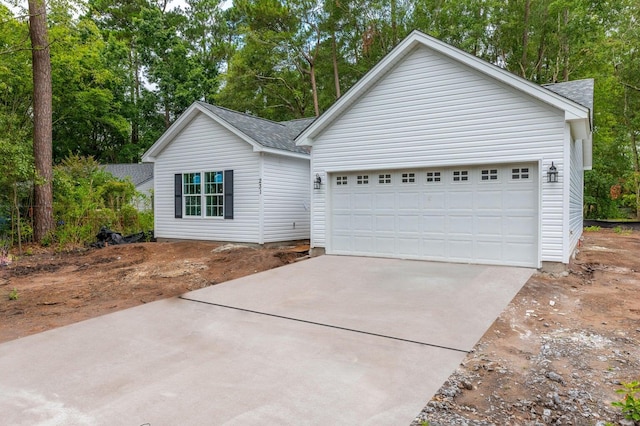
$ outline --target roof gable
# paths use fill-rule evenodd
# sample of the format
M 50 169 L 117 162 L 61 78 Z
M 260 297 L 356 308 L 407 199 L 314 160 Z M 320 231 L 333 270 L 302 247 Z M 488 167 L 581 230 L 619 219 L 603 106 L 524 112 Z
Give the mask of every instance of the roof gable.
M 556 92 L 538 85 L 463 51 L 425 34 L 419 31 L 414 31 L 387 55 L 362 78 L 342 97 L 312 124 L 303 131 L 296 139 L 296 144 L 311 146 L 315 137 L 320 133 L 355 103 L 400 62 L 419 46 L 423 46 L 500 82 L 538 100 L 564 111 L 566 121 L 570 122 L 577 138 L 591 139 L 590 125 L 590 108 L 584 105 Z
M 309 148 L 295 145 L 294 137 L 314 119 L 295 120 L 291 122 L 284 122 L 280 123 L 208 104 L 200 101 L 195 101 L 174 123 L 143 155 L 143 161 L 153 161 L 176 136 L 200 113 L 204 114 L 252 146 L 255 152 L 267 152 L 279 155 L 290 156 L 301 158 L 309 158 Z

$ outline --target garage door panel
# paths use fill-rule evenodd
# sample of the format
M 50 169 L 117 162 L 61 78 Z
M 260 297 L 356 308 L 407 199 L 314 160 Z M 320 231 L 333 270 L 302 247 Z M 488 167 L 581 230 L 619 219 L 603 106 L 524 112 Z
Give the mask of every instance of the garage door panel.
M 473 223 L 473 215 L 470 214 L 466 215 L 455 215 L 451 214 L 448 219 L 448 225 L 447 230 L 449 234 L 454 235 L 466 235 L 470 237 L 473 235 L 474 228 Z
M 473 245 L 474 247 L 473 241 L 469 240 L 462 240 L 455 238 L 450 238 L 448 242 L 448 257 L 457 261 L 462 261 L 474 258 L 473 257 Z
M 392 255 L 396 252 L 395 247 L 395 235 L 384 236 L 376 234 L 374 238 L 374 245 L 376 254 L 387 255 Z
M 513 209 L 531 209 L 531 201 L 535 196 L 535 192 L 532 190 L 519 190 L 517 191 L 510 191 L 505 199 L 504 208 L 508 210 Z
M 523 235 L 528 236 L 532 235 L 536 227 L 536 220 L 529 216 L 512 216 L 505 218 L 505 231 L 506 235 L 514 236 L 519 235 Z
M 355 193 L 352 197 L 352 205 L 354 210 L 364 210 L 369 211 L 374 207 L 373 200 L 373 194 L 363 194 Z
M 374 243 L 374 238 L 370 236 L 361 236 L 356 235 L 352 238 L 353 244 L 353 251 L 359 253 L 366 253 L 370 251 Z
M 345 253 L 353 251 L 352 241 L 352 237 L 349 235 L 335 235 L 331 238 L 333 243 L 340 253 Z
M 399 232 L 404 233 L 409 232 L 419 234 L 421 230 L 420 216 L 414 215 L 403 214 L 398 217 L 397 227 Z
M 334 231 L 340 234 L 343 233 L 348 233 L 352 230 L 351 220 L 351 216 L 349 215 L 338 214 L 333 216 L 332 224 Z
M 505 253 L 504 259 L 509 262 L 519 262 L 524 265 L 531 263 L 525 260 L 532 260 L 531 255 L 531 243 L 519 243 L 507 242 L 504 249 Z
M 390 214 L 380 214 L 375 217 L 375 233 L 382 232 L 395 232 L 395 216 Z
M 421 239 L 417 237 L 407 237 L 399 236 L 397 240 L 398 246 L 398 253 L 405 256 L 416 257 L 420 256 L 421 252 Z
M 497 261 L 501 260 L 504 256 L 502 251 L 503 249 L 503 240 L 480 240 L 476 242 L 476 251 L 478 254 L 477 259 L 485 261 Z
M 482 210 L 502 210 L 502 205 L 503 191 L 499 190 L 493 191 L 481 191 L 477 193 L 476 200 L 476 208 Z
M 441 214 L 438 215 L 434 214 L 427 215 L 423 214 L 422 219 L 422 230 L 424 234 L 430 234 L 437 233 L 441 234 L 445 233 L 446 229 L 446 216 Z
M 480 236 L 502 235 L 503 229 L 503 221 L 501 216 L 497 215 L 493 215 L 491 216 L 479 216 L 475 218 L 475 224 L 476 234 Z
M 331 215 L 328 253 L 370 255 L 378 256 L 523 266 L 538 266 L 538 184 L 536 164 L 517 164 L 396 171 L 339 173 L 342 177 L 347 176 L 347 184 L 338 185 L 335 175 L 331 179 Z M 529 179 L 512 180 L 511 168 L 530 168 Z M 467 171 L 467 181 L 453 181 L 454 171 Z M 497 179 L 481 179 L 494 172 L 482 174 L 482 170 L 497 170 Z M 369 177 L 368 184 L 357 184 L 359 175 Z
M 374 217 L 370 214 L 353 214 L 353 220 L 351 224 L 352 229 L 357 232 L 358 231 L 364 231 L 370 233 L 373 231 L 373 225 Z
M 474 206 L 473 207 L 473 203 L 474 195 L 472 191 L 462 191 L 458 192 L 448 192 L 448 209 L 463 209 L 472 210 Z
M 337 191 L 333 193 L 332 201 L 333 199 L 333 209 L 349 209 L 351 204 L 351 194 L 345 191 Z
M 411 192 L 401 193 L 397 194 L 397 203 L 396 207 L 400 210 L 412 210 L 416 211 L 416 212 L 420 210 L 420 193 L 416 191 L 417 192 Z
M 426 238 L 423 238 L 422 245 L 422 252 L 425 257 L 432 259 L 445 259 L 447 254 L 446 245 L 446 240 L 441 238 L 427 236 Z
M 382 211 L 387 210 L 391 212 L 395 212 L 396 204 L 395 194 L 391 192 L 387 192 L 374 195 L 375 202 L 374 209 L 377 211 Z
M 443 191 L 434 192 L 430 192 L 431 188 L 427 187 L 422 197 L 423 201 L 421 208 L 424 210 L 442 210 L 446 208 L 446 193 Z

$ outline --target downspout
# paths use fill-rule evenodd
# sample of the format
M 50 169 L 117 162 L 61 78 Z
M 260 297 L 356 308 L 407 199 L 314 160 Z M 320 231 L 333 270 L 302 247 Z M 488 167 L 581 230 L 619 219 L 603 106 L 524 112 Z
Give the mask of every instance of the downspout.
M 259 173 L 258 184 L 258 202 L 259 206 L 258 213 L 258 222 L 259 226 L 258 233 L 259 231 L 258 240 L 258 244 L 264 244 L 264 199 L 263 195 L 264 189 L 264 152 L 259 152 L 259 165 L 258 169 Z
M 563 165 L 560 176 L 561 176 L 562 188 L 563 209 L 562 230 L 562 262 L 568 265 L 570 258 L 571 239 L 570 216 L 570 203 L 571 167 L 571 145 L 572 141 L 571 128 L 569 123 L 565 121 L 565 126 L 563 150 Z

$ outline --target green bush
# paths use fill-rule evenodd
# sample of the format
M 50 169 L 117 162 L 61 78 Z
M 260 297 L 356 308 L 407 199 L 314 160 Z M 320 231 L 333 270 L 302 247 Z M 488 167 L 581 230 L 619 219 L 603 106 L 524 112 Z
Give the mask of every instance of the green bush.
M 139 212 L 132 204 L 139 195 L 130 181 L 119 180 L 101 168 L 95 159 L 75 156 L 71 156 L 54 168 L 54 213 L 57 223 L 57 227 L 52 239 L 61 246 L 83 245 L 94 241 L 96 235 L 103 226 L 125 235 L 153 229 L 153 212 Z
M 625 394 L 624 399 L 620 402 L 612 402 L 613 406 L 621 408 L 624 415 L 627 420 L 632 420 L 637 423 L 640 422 L 640 381 L 634 381 L 629 383 L 622 383 L 623 389 L 616 390 L 617 393 Z

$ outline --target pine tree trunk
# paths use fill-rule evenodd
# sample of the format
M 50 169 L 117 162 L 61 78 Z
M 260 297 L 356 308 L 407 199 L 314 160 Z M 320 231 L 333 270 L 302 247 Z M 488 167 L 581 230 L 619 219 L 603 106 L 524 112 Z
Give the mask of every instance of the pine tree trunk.
M 527 63 L 528 57 L 529 26 L 530 8 L 530 0 L 526 0 L 524 7 L 524 21 L 523 23 L 524 27 L 522 37 L 522 54 L 520 63 L 521 69 L 521 75 L 526 78 Z
M 569 42 L 568 29 L 567 29 L 569 21 L 569 12 L 568 8 L 565 8 L 563 14 L 564 29 L 563 38 L 563 81 L 569 81 L 569 53 L 570 51 L 569 46 Z
M 339 73 L 337 55 L 336 36 L 334 31 L 332 35 L 332 57 L 333 67 L 334 81 L 336 93 L 336 99 L 339 99 L 341 96 Z
M 53 190 L 52 186 L 53 176 L 52 153 L 52 88 L 50 55 L 45 0 L 28 0 L 30 26 L 29 30 L 32 48 L 33 84 L 33 115 L 34 123 L 33 146 L 36 175 L 34 186 L 34 240 L 39 243 L 48 233 L 54 229 L 53 211 Z
M 312 92 L 314 107 L 315 116 L 318 117 L 320 114 L 319 110 L 318 93 L 316 80 L 315 69 L 315 64 L 312 60 L 312 62 L 310 62 L 310 75 L 312 88 Z

